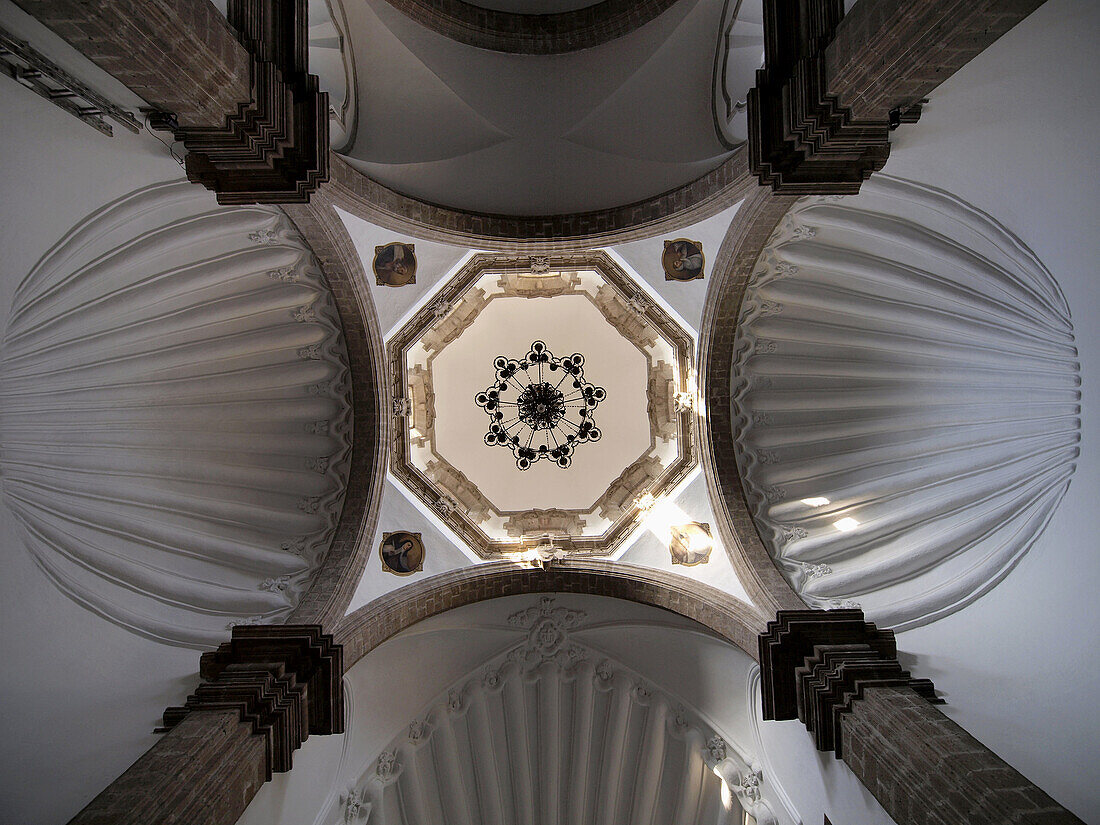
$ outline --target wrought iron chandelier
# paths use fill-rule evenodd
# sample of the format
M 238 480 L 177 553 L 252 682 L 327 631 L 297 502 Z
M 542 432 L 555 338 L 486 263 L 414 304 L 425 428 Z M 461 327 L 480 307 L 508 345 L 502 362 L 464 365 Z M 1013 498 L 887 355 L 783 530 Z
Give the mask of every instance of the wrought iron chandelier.
M 552 461 L 562 468 L 570 467 L 575 446 L 580 443 L 600 440 L 602 434 L 593 417 L 594 410 L 606 396 L 604 389 L 585 382 L 583 372 L 584 357 L 578 353 L 560 358 L 553 356 L 543 341 L 535 341 L 524 358 L 519 360 L 498 356 L 494 361 L 497 381 L 474 398 L 490 417 L 489 429 L 483 440 L 487 445 L 508 447 L 513 452 L 519 470 L 528 470 L 534 462 L 544 459 Z

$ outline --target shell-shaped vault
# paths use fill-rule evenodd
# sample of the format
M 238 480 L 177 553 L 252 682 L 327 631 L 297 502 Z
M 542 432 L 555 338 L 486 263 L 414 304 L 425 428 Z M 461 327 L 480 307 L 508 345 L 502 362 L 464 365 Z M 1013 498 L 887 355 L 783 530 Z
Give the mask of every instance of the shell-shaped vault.
M 217 207 L 206 192 L 185 182 L 156 185 L 133 193 L 91 215 L 57 244 L 23 281 L 14 299 L 0 363 L 0 461 L 5 499 L 25 529 L 26 544 L 40 568 L 69 597 L 102 616 L 147 637 L 176 645 L 203 646 L 221 641 L 233 623 L 273 620 L 290 612 L 328 548 L 346 487 L 351 431 L 347 358 L 335 306 L 315 259 L 280 210 L 261 207 Z
M 930 622 L 972 602 L 1008 574 L 1041 533 L 1069 486 L 1079 448 L 1080 378 L 1069 308 L 1054 278 L 1023 244 L 989 216 L 940 191 L 878 174 L 856 196 L 803 199 L 774 232 L 757 264 L 743 304 L 736 346 L 734 409 L 738 467 L 756 524 L 778 568 L 809 605 L 826 608 L 859 605 L 878 622 L 901 629 Z

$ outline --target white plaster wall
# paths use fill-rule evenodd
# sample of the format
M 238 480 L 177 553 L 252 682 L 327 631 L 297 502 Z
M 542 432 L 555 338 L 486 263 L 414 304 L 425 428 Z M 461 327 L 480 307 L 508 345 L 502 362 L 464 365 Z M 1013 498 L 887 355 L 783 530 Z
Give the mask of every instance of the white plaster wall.
M 157 740 L 152 731 L 165 707 L 179 702 L 194 686 L 198 662 L 196 651 L 163 646 L 125 631 L 88 612 L 61 594 L 34 564 L 22 543 L 21 528 L 5 505 L 0 505 L 0 652 L 7 674 L 0 688 L 0 738 L 8 744 L 0 755 L 0 822 L 39 825 L 66 822 Z M 114 139 L 102 135 L 9 79 L 0 77 L 0 334 L 6 327 L 14 289 L 43 253 L 87 213 L 141 186 L 183 176 L 165 147 L 145 133 L 139 137 L 116 125 Z M 8 24 L 9 8 L 4 6 L 2 19 Z
M 359 583 L 346 611 L 347 615 L 379 597 L 398 588 L 419 583 L 429 577 L 469 565 L 471 561 L 459 548 L 449 531 L 441 530 L 436 519 L 426 516 L 397 486 L 398 482 L 389 477 L 385 484 L 378 524 L 365 568 Z M 383 570 L 379 550 L 384 532 L 408 531 L 420 533 L 425 547 L 425 556 L 422 571 L 406 576 L 400 576 Z
M 1100 669 L 1094 647 L 1100 621 L 1094 585 L 1100 576 L 1100 555 L 1096 554 L 1100 515 L 1095 503 L 1100 492 L 1100 333 L 1094 320 L 1100 305 L 1098 209 L 1100 200 L 1094 137 L 1100 129 L 1100 4 L 1086 0 L 1050 0 L 934 92 L 918 124 L 898 129 L 885 172 L 943 188 L 993 215 L 1026 243 L 1055 276 L 1069 301 L 1080 355 L 1083 399 L 1081 456 L 1069 491 L 1047 528 L 1013 572 L 989 594 L 955 615 L 898 636 L 904 662 L 919 676 L 931 678 L 947 701 L 944 711 L 1073 812 L 1089 822 L 1100 822 L 1100 788 L 1094 780 L 1100 755 L 1100 719 L 1093 696 Z
M 611 249 L 620 255 L 651 289 L 657 292 L 688 326 L 697 339 L 702 317 L 708 284 L 713 272 L 713 265 L 728 229 L 741 205 L 740 200 L 736 204 L 705 220 L 671 233 L 615 246 Z M 683 282 L 666 280 L 661 260 L 665 241 L 683 237 L 701 243 L 704 255 L 704 278 Z

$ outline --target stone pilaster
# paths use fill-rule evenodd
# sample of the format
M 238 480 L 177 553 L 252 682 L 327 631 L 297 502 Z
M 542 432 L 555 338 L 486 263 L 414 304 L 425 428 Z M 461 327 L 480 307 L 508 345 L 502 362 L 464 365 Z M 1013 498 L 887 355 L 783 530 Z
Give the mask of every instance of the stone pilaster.
M 78 0 L 17 0 L 18 4 L 160 111 L 149 122 L 156 128 L 172 131 L 189 152 L 185 160 L 188 178 L 216 192 L 220 203 L 303 203 L 328 177 L 328 96 L 319 90 L 317 77 L 308 74 L 306 0 L 228 0 L 228 23 L 208 0 L 125 0 L 89 3 Z
M 343 733 L 343 649 L 316 625 L 235 626 L 231 641 L 200 657 L 200 684 L 184 705 L 164 711 L 164 737 L 72 820 L 72 825 L 133 825 L 140 823 L 187 823 L 191 825 L 233 825 L 272 772 L 285 772 L 292 768 L 292 754 L 310 734 Z
M 840 725 L 845 746 L 844 760 L 899 825 L 1078 825 L 1082 822 L 910 688 L 901 686 L 870 686 L 841 718 Z
M 889 131 L 903 123 L 915 123 L 926 95 L 1044 2 L 1040 0 L 921 0 L 859 0 L 845 17 L 843 0 L 764 0 L 765 65 L 748 97 L 750 168 L 763 184 L 785 194 L 854 194 L 862 182 L 885 164 L 889 154 Z
M 989 825 L 1079 823 L 1077 819 L 940 711 L 931 681 L 913 678 L 897 661 L 894 634 L 865 621 L 861 610 L 784 610 L 758 638 L 762 679 L 762 713 L 764 720 L 800 719 L 811 733 L 818 750 L 830 750 L 843 759 L 899 825 Z

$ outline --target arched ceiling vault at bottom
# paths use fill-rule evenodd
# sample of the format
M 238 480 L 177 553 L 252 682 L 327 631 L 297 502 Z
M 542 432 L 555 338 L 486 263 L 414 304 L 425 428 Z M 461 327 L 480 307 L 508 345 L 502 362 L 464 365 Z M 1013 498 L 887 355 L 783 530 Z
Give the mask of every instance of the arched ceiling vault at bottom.
M 664 822 L 686 825 L 724 825 L 734 809 L 741 810 L 714 769 L 722 761 L 722 778 L 735 776 L 734 785 L 752 769 L 697 713 L 617 662 L 581 644 L 566 640 L 555 650 L 563 632 L 548 615 L 542 626 L 548 645 L 524 644 L 485 664 L 441 694 L 374 758 L 345 797 L 344 813 L 352 796 L 371 806 L 370 821 L 383 825 L 418 825 L 425 822 L 595 822 Z M 577 614 L 559 607 L 546 613 Z

